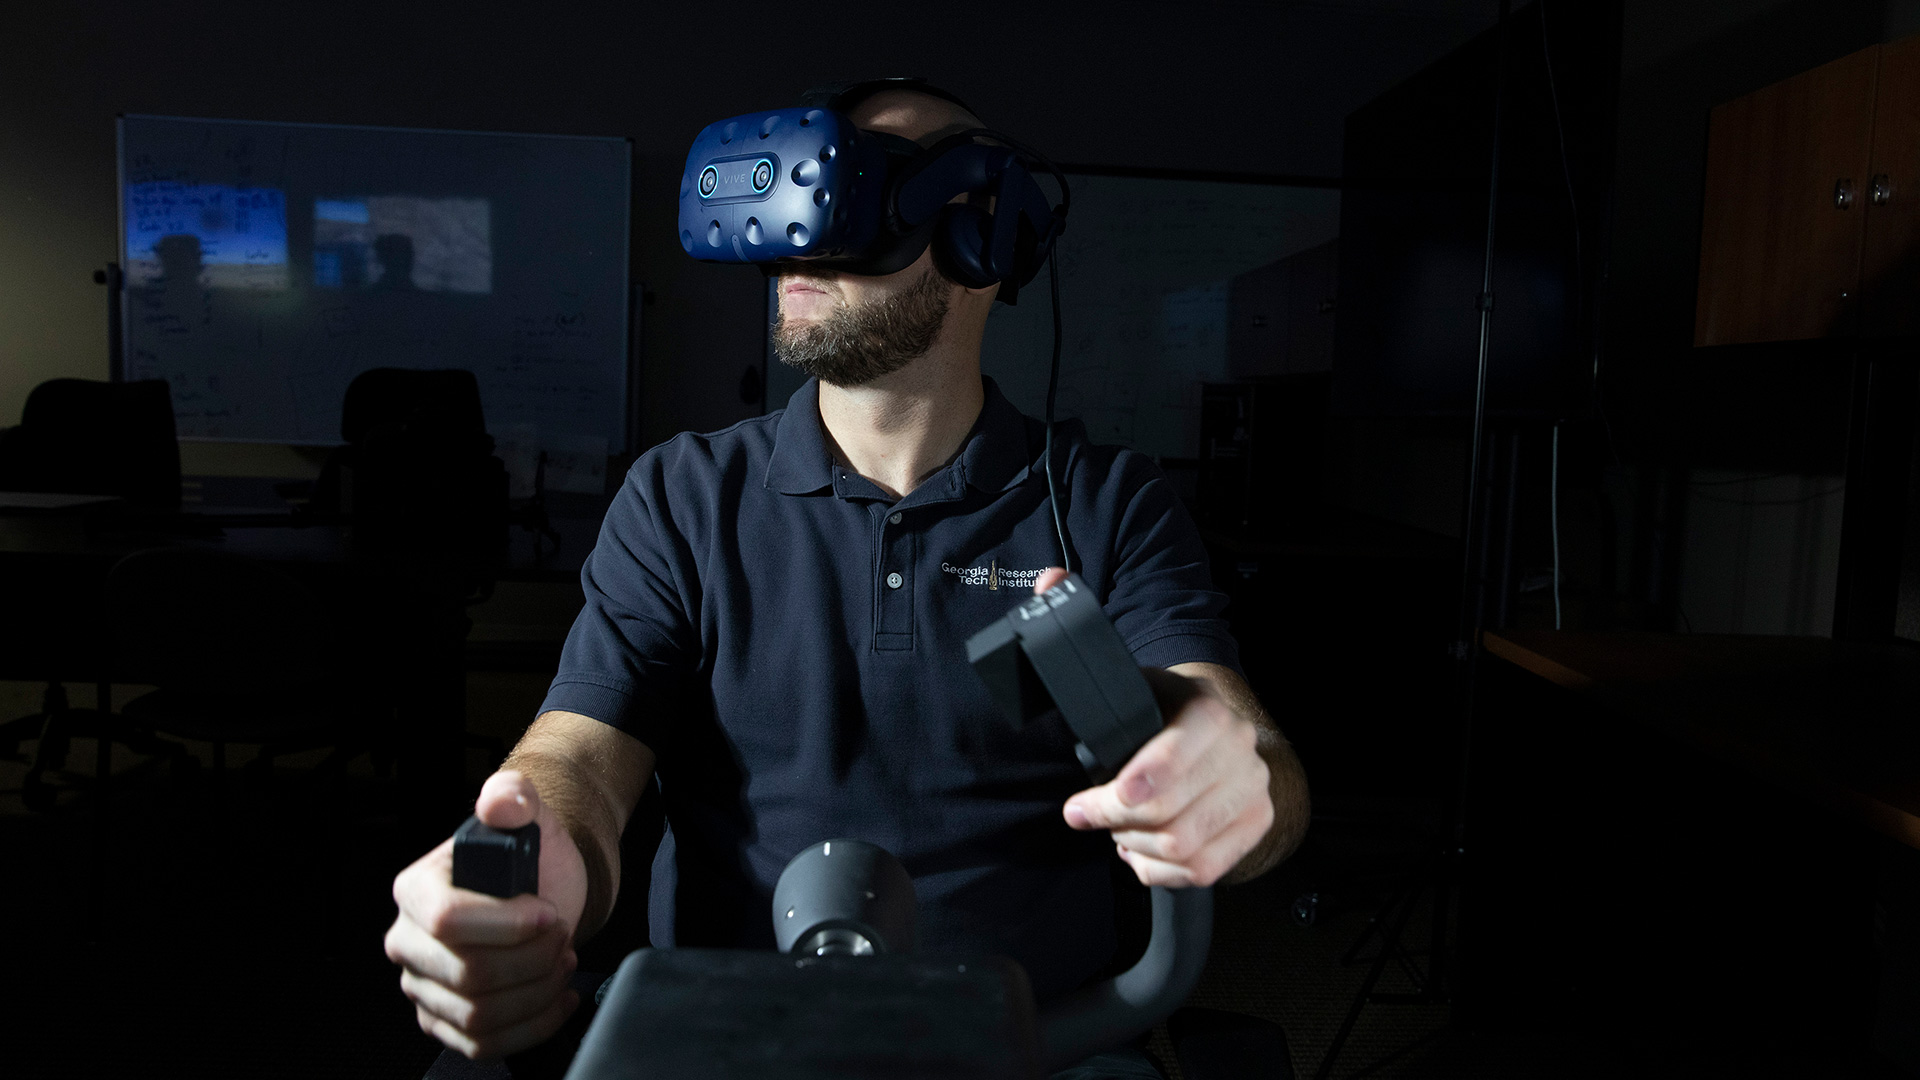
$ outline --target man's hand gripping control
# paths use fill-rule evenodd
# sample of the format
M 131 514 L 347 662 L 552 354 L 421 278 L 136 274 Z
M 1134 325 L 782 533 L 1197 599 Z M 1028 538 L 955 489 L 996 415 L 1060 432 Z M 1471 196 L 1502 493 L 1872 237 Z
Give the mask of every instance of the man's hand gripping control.
M 577 847 L 529 780 L 516 771 L 500 771 L 487 780 L 476 803 L 475 814 L 492 829 L 513 829 L 537 821 L 542 835 L 538 875 L 540 894 L 501 899 L 452 886 L 453 839 L 449 838 L 400 873 L 392 886 L 399 914 L 385 937 L 386 956 L 402 968 L 401 988 L 414 1003 L 420 1028 L 469 1058 L 494 1058 L 530 1047 L 550 1037 L 579 1005 L 579 996 L 566 984 L 577 963 L 573 939 L 587 895 L 586 872 Z
M 1170 670 L 1144 669 L 1167 720 L 1166 727 L 1141 747 L 1110 782 L 1075 793 L 1062 807 L 1066 823 L 1076 830 L 1110 829 L 1119 853 L 1143 884 L 1173 887 L 1211 886 L 1234 869 L 1266 836 L 1275 819 L 1270 767 L 1258 751 L 1258 730 L 1252 719 L 1238 714 L 1205 677 L 1190 678 Z M 1050 567 L 1035 584 L 1038 595 L 1067 577 L 1064 570 Z

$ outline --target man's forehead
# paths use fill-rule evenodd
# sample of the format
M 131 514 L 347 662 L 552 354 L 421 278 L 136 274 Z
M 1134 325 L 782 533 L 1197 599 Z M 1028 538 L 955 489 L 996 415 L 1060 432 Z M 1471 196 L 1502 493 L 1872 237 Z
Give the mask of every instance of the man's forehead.
M 864 129 L 886 132 L 921 141 L 931 141 L 926 137 L 982 126 L 977 118 L 952 102 L 936 96 L 909 90 L 885 90 L 859 103 L 849 114 L 857 126 Z

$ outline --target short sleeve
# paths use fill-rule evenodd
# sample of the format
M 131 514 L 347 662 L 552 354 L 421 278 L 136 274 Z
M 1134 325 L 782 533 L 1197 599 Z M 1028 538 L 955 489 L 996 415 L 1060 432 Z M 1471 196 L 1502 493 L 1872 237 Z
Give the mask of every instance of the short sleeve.
M 1239 650 L 1222 615 L 1228 600 L 1214 587 L 1208 555 L 1198 529 L 1160 470 L 1141 455 L 1122 451 L 1115 460 L 1105 489 L 1095 500 L 1118 508 L 1111 539 L 1110 579 L 1105 583 L 1105 610 L 1140 664 L 1162 668 L 1186 662 L 1210 662 L 1240 671 Z
M 585 601 L 568 634 L 557 672 L 540 710 L 572 711 L 607 723 L 657 749 L 661 733 L 655 730 L 669 710 L 653 707 L 679 693 L 698 660 L 698 634 L 688 612 L 698 610 L 697 580 L 690 549 L 672 519 L 661 451 L 637 461 L 609 508 L 595 546 L 582 568 L 581 579 Z

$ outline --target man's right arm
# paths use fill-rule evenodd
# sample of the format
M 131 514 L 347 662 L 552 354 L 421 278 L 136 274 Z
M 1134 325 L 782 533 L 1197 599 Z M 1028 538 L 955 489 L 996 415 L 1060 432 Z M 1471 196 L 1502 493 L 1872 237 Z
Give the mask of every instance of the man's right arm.
M 602 926 L 619 890 L 619 838 L 653 771 L 654 755 L 643 743 L 608 725 L 579 714 L 551 711 L 538 717 L 499 771 L 484 784 L 474 812 L 489 826 L 506 830 L 537 821 L 542 831 L 538 895 L 499 899 L 451 887 L 451 840 L 444 842 L 398 875 L 393 890 L 399 913 L 386 938 L 386 953 L 403 968 L 401 987 L 414 1003 L 421 1028 L 470 1058 L 495 1057 L 534 1045 L 550 1036 L 579 1003 L 566 981 L 577 961 L 573 949 Z
M 540 714 L 501 767 L 501 772 L 517 771 L 533 784 L 543 805 L 551 810 L 581 858 L 585 886 L 576 920 L 575 942 L 586 941 L 604 925 L 618 892 L 620 839 L 628 820 L 652 776 L 655 762 L 652 751 L 633 737 L 597 720 L 575 713 L 552 711 Z

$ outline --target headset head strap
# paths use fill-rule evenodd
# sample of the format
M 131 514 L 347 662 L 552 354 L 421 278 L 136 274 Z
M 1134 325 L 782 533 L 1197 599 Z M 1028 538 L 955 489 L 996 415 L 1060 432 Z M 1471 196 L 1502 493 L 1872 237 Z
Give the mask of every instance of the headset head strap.
M 802 95 L 801 104 L 848 114 L 863 101 L 887 90 L 907 90 L 943 99 L 976 116 L 973 109 L 951 92 L 932 85 L 924 77 L 893 77 L 887 78 L 846 81 L 830 83 L 810 89 Z

